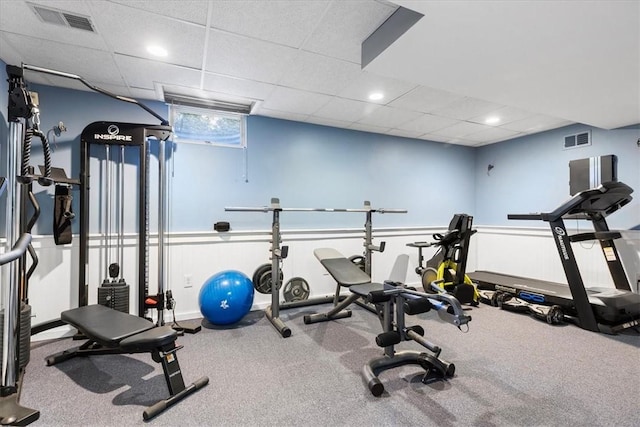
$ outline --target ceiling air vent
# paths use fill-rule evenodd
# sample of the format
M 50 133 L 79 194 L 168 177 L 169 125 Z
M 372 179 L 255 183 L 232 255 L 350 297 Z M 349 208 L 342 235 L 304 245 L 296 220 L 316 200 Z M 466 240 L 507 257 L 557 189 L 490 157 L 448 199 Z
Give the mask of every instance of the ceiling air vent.
M 34 12 L 43 22 L 48 23 L 95 32 L 92 24 L 89 18 L 87 17 L 40 6 L 31 4 L 31 7 Z
M 591 145 L 591 131 L 583 132 L 566 136 L 564 138 L 564 149 L 576 148 L 578 147 Z

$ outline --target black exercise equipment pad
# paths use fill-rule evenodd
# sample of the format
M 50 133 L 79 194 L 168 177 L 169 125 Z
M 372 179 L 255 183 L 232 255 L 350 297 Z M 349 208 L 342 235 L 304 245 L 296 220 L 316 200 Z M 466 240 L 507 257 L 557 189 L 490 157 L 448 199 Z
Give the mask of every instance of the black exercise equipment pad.
M 372 278 L 364 272 L 352 262 L 335 249 L 329 248 L 321 248 L 313 250 L 316 257 L 336 281 L 339 285 L 348 287 L 355 285 L 370 283 Z
M 107 347 L 118 347 L 122 342 L 131 348 L 143 346 L 149 349 L 161 346 L 176 339 L 176 333 L 172 330 L 170 335 L 165 328 L 157 328 L 157 331 L 150 331 L 156 327 L 152 322 L 143 318 L 111 309 L 101 305 L 89 305 L 65 311 L 61 315 L 62 321 L 70 324 L 87 337 Z M 124 339 L 147 331 L 151 332 L 141 335 L 142 342 L 136 337 L 128 340 Z
M 369 283 L 365 284 L 354 285 L 349 287 L 349 291 L 362 297 L 366 298 L 369 293 L 374 292 L 383 291 L 385 288 L 383 284 L 377 283 Z

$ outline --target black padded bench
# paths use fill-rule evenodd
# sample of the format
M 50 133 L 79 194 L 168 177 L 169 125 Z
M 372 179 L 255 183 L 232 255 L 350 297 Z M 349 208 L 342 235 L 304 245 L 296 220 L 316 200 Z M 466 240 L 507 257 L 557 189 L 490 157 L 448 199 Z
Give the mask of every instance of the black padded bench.
M 208 377 L 203 377 L 186 387 L 184 382 L 176 353 L 183 346 L 176 346 L 177 332 L 169 326 L 156 327 L 154 323 L 146 319 L 125 313 L 100 305 L 89 305 L 65 311 L 61 315 L 62 321 L 75 327 L 88 340 L 80 346 L 46 357 L 47 366 L 51 366 L 75 357 L 83 357 L 97 355 L 145 353 L 151 353 L 153 361 L 162 364 L 164 374 L 170 397 L 160 401 L 144 410 L 143 415 L 144 420 L 150 419 L 174 404 L 201 388 L 207 385 L 209 381 Z

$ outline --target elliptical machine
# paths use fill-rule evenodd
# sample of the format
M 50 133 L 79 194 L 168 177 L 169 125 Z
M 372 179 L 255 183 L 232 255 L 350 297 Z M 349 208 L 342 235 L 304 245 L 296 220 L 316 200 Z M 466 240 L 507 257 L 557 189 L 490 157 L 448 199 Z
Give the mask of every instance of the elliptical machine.
M 445 234 L 437 233 L 433 234 L 434 242 L 418 242 L 408 243 L 407 246 L 418 248 L 418 266 L 414 271 L 419 275 L 425 292 L 431 293 L 445 291 L 453 295 L 463 304 L 469 304 L 477 306 L 479 301 L 479 295 L 476 286 L 466 274 L 466 268 L 470 237 L 477 232 L 472 229 L 473 217 L 467 214 L 455 214 L 452 219 Z M 438 246 L 438 251 L 424 264 L 423 248 Z

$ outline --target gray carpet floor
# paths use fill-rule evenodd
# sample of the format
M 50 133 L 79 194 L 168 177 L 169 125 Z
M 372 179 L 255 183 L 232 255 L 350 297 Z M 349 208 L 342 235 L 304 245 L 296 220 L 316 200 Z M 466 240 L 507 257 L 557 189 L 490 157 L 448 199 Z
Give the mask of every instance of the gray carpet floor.
M 527 316 L 484 305 L 470 311 L 473 318 L 467 334 L 439 320 L 434 312 L 410 317 L 408 324 L 421 324 L 427 332 L 425 336 L 443 349 L 441 357 L 456 364 L 455 377 L 426 384 L 420 382 L 424 371 L 416 365 L 387 370 L 380 375 L 387 391 L 380 397 L 371 396 L 360 375 L 363 364 L 383 351 L 373 342 L 381 327 L 376 315 L 356 306 L 351 318 L 305 326 L 302 315 L 327 310 L 327 304 L 282 311 L 280 316 L 292 330 L 292 337 L 282 338 L 261 312 L 252 312 L 234 327 L 215 327 L 204 322 L 202 332 L 178 338 L 184 348 L 177 353 L 187 384 L 206 374 L 210 379 L 209 385 L 146 423 L 141 419 L 144 408 L 167 396 L 161 365 L 154 363 L 148 354 L 100 356 L 75 359 L 47 368 L 44 357 L 78 344 L 70 339 L 34 343 L 23 387 L 21 404 L 41 410 L 39 426 L 112 426 L 152 424 L 159 426 L 594 426 L 640 426 L 640 334 L 634 330 L 614 337 L 586 331 L 572 325 L 552 326 Z M 421 350 L 415 342 L 403 342 L 396 348 Z

